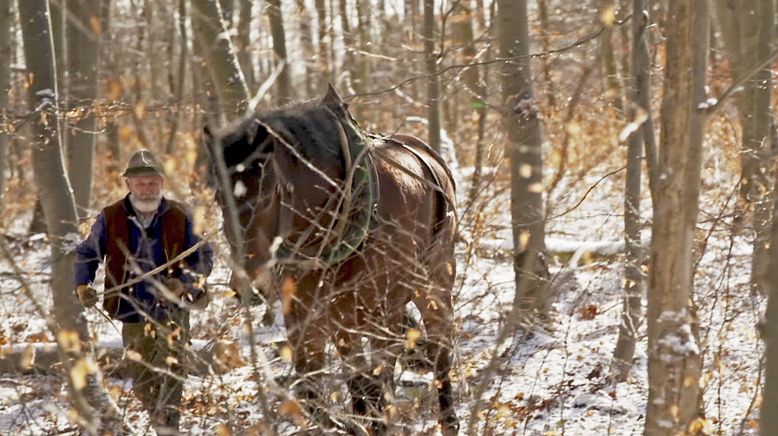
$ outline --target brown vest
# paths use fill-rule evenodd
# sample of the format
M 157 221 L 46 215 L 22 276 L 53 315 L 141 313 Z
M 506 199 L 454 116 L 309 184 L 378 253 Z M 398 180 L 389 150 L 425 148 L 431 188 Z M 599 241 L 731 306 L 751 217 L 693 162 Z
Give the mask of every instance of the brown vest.
M 129 250 L 129 228 L 128 213 L 124 204 L 125 198 L 103 209 L 106 227 L 106 253 L 105 270 L 106 274 L 105 283 L 106 290 L 126 282 L 128 277 L 128 265 L 126 254 Z M 163 247 L 166 260 L 174 258 L 184 250 L 186 215 L 181 204 L 170 200 L 166 200 L 170 208 L 161 216 L 162 222 L 162 231 Z M 120 299 L 120 292 L 126 295 L 129 291 L 128 286 L 104 295 L 103 308 L 111 317 L 117 318 Z

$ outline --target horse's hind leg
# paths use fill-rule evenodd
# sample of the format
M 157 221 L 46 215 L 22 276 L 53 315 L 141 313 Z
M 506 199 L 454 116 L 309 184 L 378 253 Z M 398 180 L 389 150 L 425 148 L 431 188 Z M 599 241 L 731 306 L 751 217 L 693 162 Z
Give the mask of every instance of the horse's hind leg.
M 453 319 L 453 307 L 449 285 L 441 286 L 441 283 L 433 283 L 423 292 L 413 299 L 420 312 L 428 335 L 427 352 L 432 361 L 434 368 L 434 381 L 437 391 L 440 410 L 440 421 L 444 434 L 457 434 L 459 425 L 454 406 L 452 385 L 450 375 L 453 365 L 454 324 Z

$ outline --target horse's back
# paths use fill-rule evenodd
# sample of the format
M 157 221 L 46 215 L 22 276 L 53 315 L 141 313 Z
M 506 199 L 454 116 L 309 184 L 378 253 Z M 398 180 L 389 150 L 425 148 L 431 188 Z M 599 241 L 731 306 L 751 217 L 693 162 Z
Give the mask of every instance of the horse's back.
M 453 243 L 456 224 L 456 202 L 455 183 L 452 175 L 444 160 L 422 140 L 413 136 L 397 134 L 390 137 L 378 138 L 376 145 L 377 164 L 379 171 L 380 194 L 378 212 L 379 218 L 397 223 L 404 232 L 413 227 L 418 233 L 414 242 L 428 260 L 434 263 L 445 257 L 447 262 L 453 260 Z

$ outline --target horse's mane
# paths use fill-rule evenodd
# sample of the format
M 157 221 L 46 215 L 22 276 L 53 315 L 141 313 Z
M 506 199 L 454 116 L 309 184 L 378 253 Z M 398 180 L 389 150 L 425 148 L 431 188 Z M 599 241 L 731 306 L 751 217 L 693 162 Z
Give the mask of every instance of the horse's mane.
M 251 120 L 259 121 L 261 125 L 268 126 L 282 140 L 295 148 L 302 156 L 311 161 L 323 163 L 341 159 L 341 152 L 339 143 L 340 133 L 338 125 L 339 121 L 334 113 L 328 109 L 318 100 L 313 100 L 289 105 L 278 109 L 256 112 Z M 260 125 L 260 131 L 264 129 Z

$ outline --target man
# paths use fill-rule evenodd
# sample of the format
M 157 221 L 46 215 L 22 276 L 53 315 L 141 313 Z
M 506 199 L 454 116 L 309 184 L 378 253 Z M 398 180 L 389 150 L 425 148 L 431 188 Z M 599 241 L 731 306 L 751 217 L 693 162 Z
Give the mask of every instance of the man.
M 97 217 L 88 237 L 78 246 L 74 272 L 74 283 L 79 300 L 87 308 L 93 307 L 98 299 L 98 293 L 92 286 L 100 261 L 105 261 L 105 291 L 103 295 L 103 308 L 113 318 L 122 322 L 122 338 L 133 382 L 133 390 L 148 412 L 152 426 L 161 434 L 177 434 L 179 424 L 179 408 L 186 371 L 185 359 L 189 341 L 189 309 L 207 307 L 208 296 L 203 284 L 212 267 L 212 249 L 194 233 L 192 221 L 182 204 L 166 199 L 162 194 L 164 179 L 163 170 L 153 154 L 147 150 L 141 150 L 132 155 L 123 174 L 129 193 L 123 199 L 104 208 Z M 180 259 L 180 254 L 193 247 L 193 252 Z

